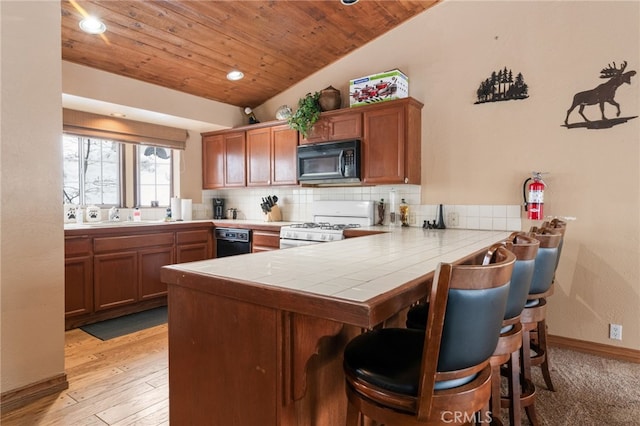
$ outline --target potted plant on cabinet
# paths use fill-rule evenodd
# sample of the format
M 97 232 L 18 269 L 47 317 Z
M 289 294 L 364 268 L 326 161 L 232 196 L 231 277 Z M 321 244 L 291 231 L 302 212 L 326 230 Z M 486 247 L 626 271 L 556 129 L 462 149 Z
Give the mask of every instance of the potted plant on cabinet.
M 321 112 L 321 107 L 319 103 L 320 92 L 316 92 L 313 94 L 309 93 L 298 101 L 298 108 L 296 111 L 288 120 L 289 127 L 300 132 L 304 138 L 306 138 L 310 129 L 317 121 Z

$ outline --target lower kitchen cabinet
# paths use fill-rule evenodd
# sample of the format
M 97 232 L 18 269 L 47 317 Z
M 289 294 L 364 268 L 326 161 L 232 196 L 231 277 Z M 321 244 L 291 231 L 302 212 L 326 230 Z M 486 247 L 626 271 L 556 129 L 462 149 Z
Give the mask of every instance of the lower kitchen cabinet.
M 94 257 L 94 277 L 95 299 L 95 310 L 98 311 L 134 303 L 138 300 L 137 291 L 137 253 L 133 251 L 104 254 L 96 254 Z
M 67 329 L 164 305 L 167 299 L 167 287 L 160 279 L 161 266 L 213 258 L 213 223 L 198 224 L 164 224 L 156 226 L 97 228 L 83 231 L 82 235 L 77 235 L 80 230 L 65 230 L 65 325 Z
M 202 229 L 204 230 L 181 231 L 176 233 L 176 263 L 182 263 L 203 260 L 215 257 L 213 251 L 214 244 L 213 243 L 212 230 Z
M 144 300 L 161 297 L 167 295 L 167 285 L 162 282 L 160 278 L 160 269 L 162 266 L 169 265 L 174 263 L 174 251 L 173 247 L 161 247 L 142 250 L 138 252 L 138 273 L 139 295 L 139 300 Z
M 65 317 L 69 317 L 93 313 L 93 268 L 92 241 L 87 234 L 78 236 L 65 237 Z
M 254 229 L 252 232 L 252 253 L 264 251 L 275 250 L 279 249 L 280 237 L 280 232 L 273 230 L 262 230 Z

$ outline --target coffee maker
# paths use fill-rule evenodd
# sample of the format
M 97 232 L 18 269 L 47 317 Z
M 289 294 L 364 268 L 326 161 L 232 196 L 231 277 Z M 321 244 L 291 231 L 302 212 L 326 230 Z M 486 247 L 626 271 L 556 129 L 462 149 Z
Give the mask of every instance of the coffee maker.
M 214 198 L 213 201 L 213 211 L 214 219 L 224 219 L 225 217 L 224 199 L 218 198 Z

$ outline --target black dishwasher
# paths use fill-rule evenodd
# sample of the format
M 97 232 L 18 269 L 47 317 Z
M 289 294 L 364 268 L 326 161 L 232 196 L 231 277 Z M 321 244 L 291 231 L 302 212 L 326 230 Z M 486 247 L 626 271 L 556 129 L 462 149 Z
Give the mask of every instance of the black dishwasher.
M 244 229 L 222 228 L 215 228 L 216 252 L 216 258 L 249 253 L 251 253 L 251 230 Z

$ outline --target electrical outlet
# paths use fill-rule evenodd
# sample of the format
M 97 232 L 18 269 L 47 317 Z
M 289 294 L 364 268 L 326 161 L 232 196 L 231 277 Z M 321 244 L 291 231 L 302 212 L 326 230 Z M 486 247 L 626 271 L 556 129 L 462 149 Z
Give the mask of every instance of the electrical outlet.
M 622 340 L 622 325 L 616 324 L 610 324 L 609 337 L 610 339 L 617 340 Z
M 447 218 L 448 226 L 452 227 L 456 227 L 459 226 L 459 216 L 458 212 L 450 212 L 447 214 Z

